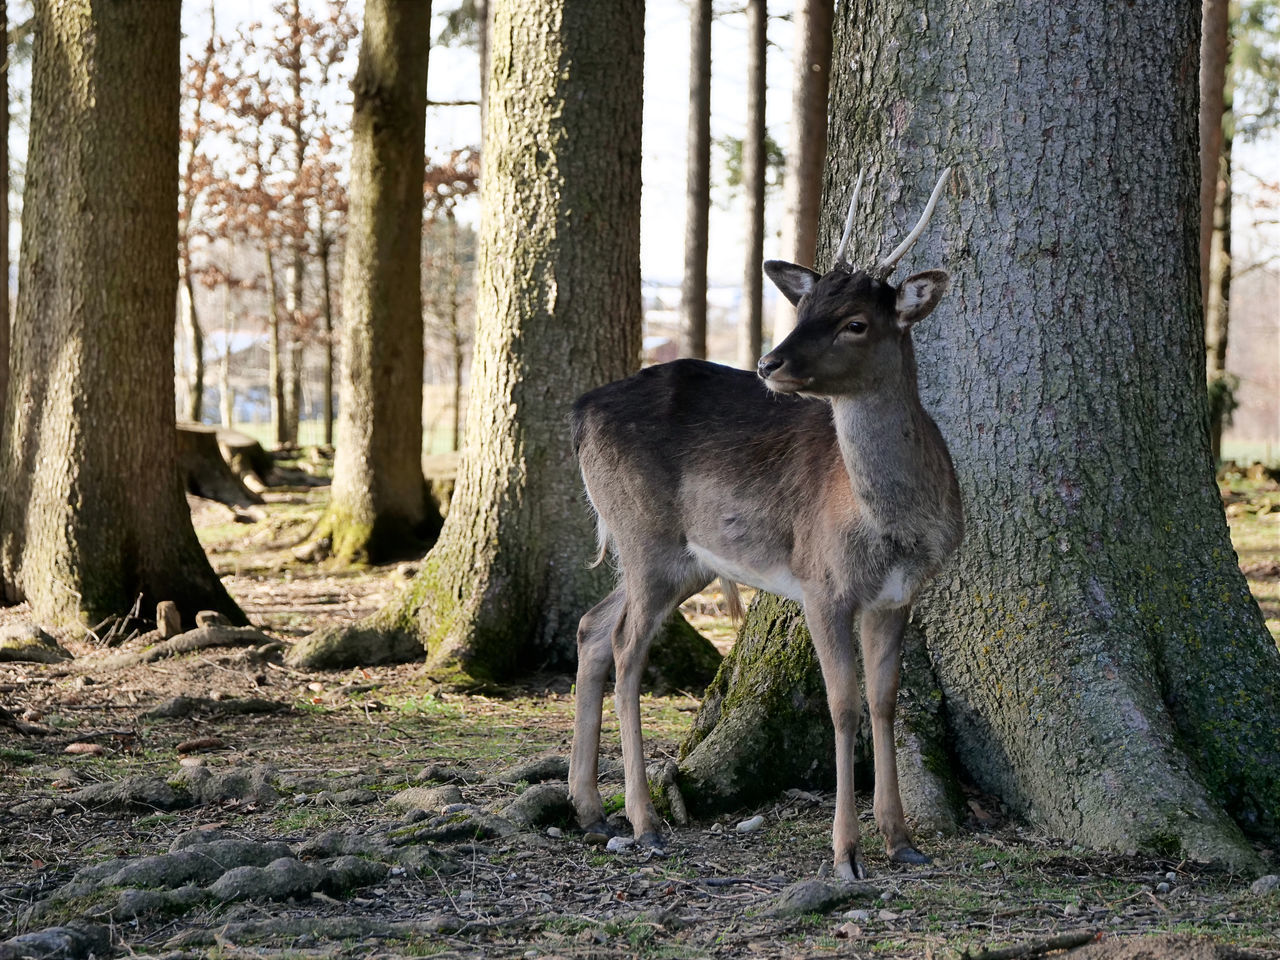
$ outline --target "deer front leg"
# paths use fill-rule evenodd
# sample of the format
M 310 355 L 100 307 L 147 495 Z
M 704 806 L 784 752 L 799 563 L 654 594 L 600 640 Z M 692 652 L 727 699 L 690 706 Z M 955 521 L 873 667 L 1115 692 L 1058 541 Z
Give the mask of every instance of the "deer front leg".
M 858 816 L 855 802 L 854 761 L 855 740 L 861 709 L 852 626 L 853 611 L 829 602 L 815 601 L 806 598 L 804 607 L 807 621 L 821 667 L 835 733 L 837 794 L 833 831 L 834 868 L 837 876 L 843 880 L 865 879 L 866 872 L 861 855 Z
M 862 614 L 861 635 L 868 701 L 872 727 L 875 769 L 874 814 L 891 860 L 900 863 L 918 865 L 931 863 L 931 859 L 915 848 L 906 824 L 899 790 L 894 737 L 894 720 L 899 683 L 903 633 L 909 616 L 909 606 L 894 609 L 868 610 Z
M 604 688 L 613 657 L 611 639 L 624 610 L 625 592 L 620 586 L 582 617 L 578 630 L 578 660 L 575 691 L 574 730 L 569 772 L 569 790 L 580 827 L 588 831 L 608 832 L 598 785 L 598 760 Z

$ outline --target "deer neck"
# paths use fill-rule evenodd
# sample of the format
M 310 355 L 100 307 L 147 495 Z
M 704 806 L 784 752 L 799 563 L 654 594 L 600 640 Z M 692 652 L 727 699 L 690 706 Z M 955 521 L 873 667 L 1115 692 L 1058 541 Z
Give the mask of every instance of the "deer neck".
M 915 391 L 913 380 L 885 385 L 864 394 L 832 397 L 833 416 L 839 449 L 857 502 L 861 523 L 890 535 L 894 528 L 910 520 L 928 496 L 931 485 L 928 418 Z

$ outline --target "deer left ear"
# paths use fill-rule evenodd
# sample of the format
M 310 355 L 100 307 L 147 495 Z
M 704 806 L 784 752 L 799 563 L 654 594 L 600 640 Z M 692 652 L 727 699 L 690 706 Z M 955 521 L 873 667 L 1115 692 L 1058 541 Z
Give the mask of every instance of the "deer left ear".
M 896 301 L 896 316 L 899 327 L 905 329 L 927 316 L 936 306 L 949 286 L 949 274 L 942 270 L 929 270 L 912 275 L 902 282 L 898 289 Z

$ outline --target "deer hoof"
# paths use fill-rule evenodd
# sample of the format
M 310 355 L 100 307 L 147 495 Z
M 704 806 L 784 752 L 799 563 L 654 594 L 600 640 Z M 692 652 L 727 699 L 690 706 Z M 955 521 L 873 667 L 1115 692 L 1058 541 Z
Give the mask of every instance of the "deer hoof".
M 890 854 L 890 860 L 895 863 L 918 866 L 932 864 L 932 859 L 927 855 L 922 853 L 914 847 L 908 845 L 898 849 Z
M 655 831 L 647 831 L 636 838 L 637 846 L 641 849 L 645 849 L 652 850 L 656 852 L 664 852 L 666 848 L 665 841 L 661 834 Z
M 851 860 L 835 863 L 835 874 L 839 880 L 851 882 L 857 880 L 866 880 L 868 875 L 865 867 L 860 857 L 855 857 Z

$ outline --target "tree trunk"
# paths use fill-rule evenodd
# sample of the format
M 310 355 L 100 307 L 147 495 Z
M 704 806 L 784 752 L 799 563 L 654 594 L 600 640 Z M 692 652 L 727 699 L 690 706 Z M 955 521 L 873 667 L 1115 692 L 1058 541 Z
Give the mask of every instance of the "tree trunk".
M 9 124 L 9 85 L 8 80 L 9 50 L 7 26 L 7 0 L 0 0 L 0 51 L 4 54 L 0 69 L 0 194 L 3 198 L 0 208 L 0 431 L 5 421 L 9 375 L 10 331 L 9 274 L 9 218 L 8 195 L 9 173 L 8 140 Z
M 342 390 L 331 504 L 317 535 L 331 537 L 333 553 L 341 559 L 377 562 L 422 549 L 438 530 L 439 518 L 428 499 L 421 467 L 422 433 L 423 328 L 420 282 L 426 88 L 430 4 L 381 0 L 367 4 L 355 90 L 350 210 L 343 278 L 344 336 Z
M 130 609 L 141 594 L 144 610 L 163 600 L 176 600 L 185 619 L 205 608 L 219 609 L 240 624 L 246 620 L 214 575 L 195 537 L 178 474 L 172 391 L 176 270 L 179 71 L 179 12 L 177 3 L 57 3 L 41 0 L 36 4 L 30 148 L 24 203 L 20 286 L 14 331 L 12 411 L 0 442 L 0 574 L 5 600 L 28 599 L 34 620 L 47 624 L 90 623 Z
M 1002 19 L 955 1 L 926 21 L 913 3 L 855 0 L 838 11 L 835 62 L 855 65 L 835 77 L 831 158 L 834 196 L 843 196 L 865 163 L 872 186 L 853 235 L 853 262 L 869 264 L 914 221 L 940 167 L 955 163 L 961 177 L 910 258 L 914 266 L 948 266 L 953 292 L 917 336 L 923 397 L 951 446 L 969 517 L 967 545 L 914 611 L 940 685 L 953 756 L 982 787 L 1043 828 L 1084 845 L 1252 865 L 1256 861 L 1240 830 L 1274 838 L 1280 806 L 1280 730 L 1275 723 L 1280 657 L 1236 564 L 1210 462 L 1198 300 L 1196 106 L 1197 11 L 1191 4 L 1142 12 L 1090 0 L 1063 18 L 1050 6 L 1022 5 Z M 824 236 L 829 256 L 845 212 L 828 199 Z M 783 624 L 768 630 L 784 660 L 800 635 Z M 725 752 L 723 760 L 752 769 L 754 757 Z M 755 687 L 729 691 L 766 699 L 758 676 Z
M 292 446 L 298 445 L 303 399 L 303 378 L 304 344 L 297 338 L 299 332 L 295 329 L 294 336 L 289 342 L 287 351 L 288 363 L 286 374 L 286 388 L 287 442 Z
M 265 245 L 266 277 L 268 300 L 269 349 L 269 383 L 271 418 L 275 443 L 277 447 L 285 445 L 288 441 L 287 412 L 284 369 L 282 353 L 281 318 L 279 306 L 278 286 L 274 268 L 274 254 L 269 242 Z
M 475 7 L 480 84 L 479 91 L 481 130 L 486 130 L 489 76 L 490 70 L 490 42 L 492 21 L 489 0 L 476 0 Z M 482 152 L 480 161 L 484 161 Z
M 753 370 L 761 354 L 762 336 L 762 274 L 765 195 L 765 127 L 767 15 L 765 0 L 746 0 L 748 42 L 747 59 L 747 118 L 742 150 L 742 175 L 745 200 L 745 217 L 746 257 L 744 271 L 738 365 Z
M 323 381 L 323 444 L 330 447 L 333 445 L 334 411 L 334 382 L 335 360 L 334 325 L 330 264 L 332 252 L 333 240 L 323 231 L 323 223 L 320 238 L 320 258 L 323 293 L 322 299 L 324 348 Z
M 1203 0 L 1201 24 L 1199 82 L 1200 95 L 1199 116 L 1200 156 L 1200 278 L 1202 303 L 1208 303 L 1217 186 L 1223 141 L 1224 98 L 1230 55 L 1230 0 Z
M 712 0 L 691 0 L 690 63 L 684 267 L 682 286 L 682 355 L 705 359 L 707 328 L 707 267 L 709 232 L 710 186 L 710 109 Z
M 594 525 L 584 504 L 569 428 L 570 405 L 583 391 L 634 371 L 639 360 L 641 320 L 639 253 L 643 9 L 640 4 L 601 4 L 591 0 L 498 0 L 494 3 L 493 68 L 485 146 L 487 158 L 480 231 L 478 320 L 466 428 L 468 447 L 443 531 L 405 599 L 353 632 L 417 638 L 437 676 L 468 679 L 508 676 L 532 666 L 571 664 L 578 619 L 613 586 L 608 569 L 587 567 L 596 550 Z M 715 652 L 682 623 L 682 651 Z
M 1231 166 L 1233 139 L 1230 132 L 1231 114 L 1229 108 L 1224 114 L 1225 125 L 1220 162 L 1220 175 L 1216 190 L 1215 218 L 1213 228 L 1208 296 L 1205 304 L 1207 369 L 1210 403 L 1210 436 L 1212 457 L 1215 465 L 1221 461 L 1222 433 L 1235 407 L 1234 388 L 1239 382 L 1227 372 L 1226 363 L 1229 334 L 1232 273 L 1231 239 L 1231 212 L 1233 195 Z
M 817 241 L 823 173 L 827 141 L 827 110 L 832 47 L 833 0 L 798 0 L 794 16 L 796 43 L 794 57 L 791 123 L 784 180 L 784 213 L 781 231 L 781 259 L 813 267 Z M 795 324 L 795 309 L 785 297 L 777 297 L 773 322 L 773 343 L 779 345 Z
M 179 298 L 181 306 L 181 315 L 191 353 L 192 370 L 188 385 L 186 408 L 183 417 L 194 424 L 202 421 L 205 370 L 204 361 L 204 340 L 195 303 L 195 294 L 194 283 L 190 274 L 190 266 L 188 262 L 182 272 L 182 291 Z
M 262 497 L 245 486 L 243 480 L 233 469 L 220 444 L 218 428 L 199 424 L 180 424 L 177 429 L 177 462 L 186 490 L 194 495 L 233 506 L 244 507 L 263 503 Z

